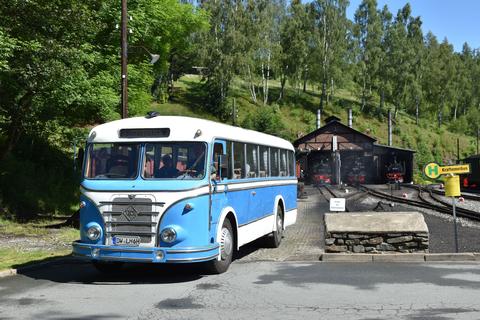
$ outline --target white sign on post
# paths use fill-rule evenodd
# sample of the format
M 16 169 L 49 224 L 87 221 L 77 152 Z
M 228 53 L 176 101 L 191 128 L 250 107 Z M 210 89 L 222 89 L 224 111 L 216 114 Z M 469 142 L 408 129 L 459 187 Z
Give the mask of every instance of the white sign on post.
M 330 211 L 339 211 L 344 212 L 345 210 L 345 198 L 331 198 L 330 201 Z

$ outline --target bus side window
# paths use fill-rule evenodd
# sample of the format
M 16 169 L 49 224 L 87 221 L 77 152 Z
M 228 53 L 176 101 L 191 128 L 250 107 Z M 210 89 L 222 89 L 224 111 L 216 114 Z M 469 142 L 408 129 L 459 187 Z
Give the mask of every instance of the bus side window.
M 280 175 L 279 160 L 279 149 L 275 148 L 270 148 L 270 152 L 271 170 L 271 176 L 273 177 L 277 177 Z
M 220 180 L 218 179 L 223 178 L 224 178 L 224 172 L 220 173 L 219 160 L 219 156 L 224 154 L 223 145 L 222 143 L 217 143 L 217 141 L 214 145 L 213 153 L 212 166 L 213 164 L 212 175 L 212 179 Z M 222 177 L 219 177 L 221 173 Z
M 248 178 L 253 178 L 257 177 L 258 161 L 258 149 L 256 145 L 251 144 L 247 144 L 246 151 L 246 172 L 245 177 Z
M 239 179 L 243 177 L 244 177 L 244 143 L 234 142 L 233 145 L 233 155 L 234 153 L 233 160 L 233 179 Z
M 283 149 L 280 149 L 280 173 L 279 175 L 283 177 L 283 176 L 287 176 L 287 151 Z
M 268 147 L 262 146 L 260 146 L 259 151 L 260 149 L 260 154 L 259 152 L 260 157 L 259 176 L 262 177 L 268 177 L 269 175 L 269 151 Z

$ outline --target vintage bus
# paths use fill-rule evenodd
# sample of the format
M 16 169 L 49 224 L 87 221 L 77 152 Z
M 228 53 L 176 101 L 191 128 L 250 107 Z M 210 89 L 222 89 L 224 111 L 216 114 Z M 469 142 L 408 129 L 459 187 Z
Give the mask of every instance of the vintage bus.
M 295 163 L 294 148 L 288 141 L 266 134 L 201 119 L 172 116 L 161 116 L 150 112 L 146 117 L 129 118 L 100 125 L 92 129 L 87 140 L 82 173 L 80 208 L 80 240 L 73 243 L 73 253 L 91 260 L 100 271 L 113 271 L 126 262 L 173 263 L 204 262 L 212 273 L 224 273 L 231 263 L 234 250 L 263 236 L 269 246 L 279 247 L 285 227 L 295 223 L 297 214 Z

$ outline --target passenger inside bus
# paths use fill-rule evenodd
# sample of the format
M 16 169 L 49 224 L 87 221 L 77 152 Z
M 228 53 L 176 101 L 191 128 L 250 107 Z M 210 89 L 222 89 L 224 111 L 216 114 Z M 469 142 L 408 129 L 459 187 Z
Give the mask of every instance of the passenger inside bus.
M 218 160 L 220 155 L 223 155 L 223 145 L 219 143 L 215 143 L 214 147 L 213 156 L 212 162 L 213 164 L 211 172 L 211 179 L 221 180 L 220 174 L 220 170 Z
M 157 174 L 154 176 L 157 178 L 175 178 L 178 176 L 179 172 L 173 165 L 173 161 L 171 155 L 167 154 L 162 157 L 162 162 L 163 166 L 159 169 Z

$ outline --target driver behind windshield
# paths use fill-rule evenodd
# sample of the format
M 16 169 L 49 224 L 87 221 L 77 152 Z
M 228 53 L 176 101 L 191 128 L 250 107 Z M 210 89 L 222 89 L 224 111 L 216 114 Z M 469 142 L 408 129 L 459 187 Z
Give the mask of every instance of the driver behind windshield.
M 162 163 L 163 165 L 158 171 L 155 175 L 156 178 L 175 178 L 178 176 L 179 172 L 173 165 L 173 161 L 171 155 L 167 154 L 162 157 Z

